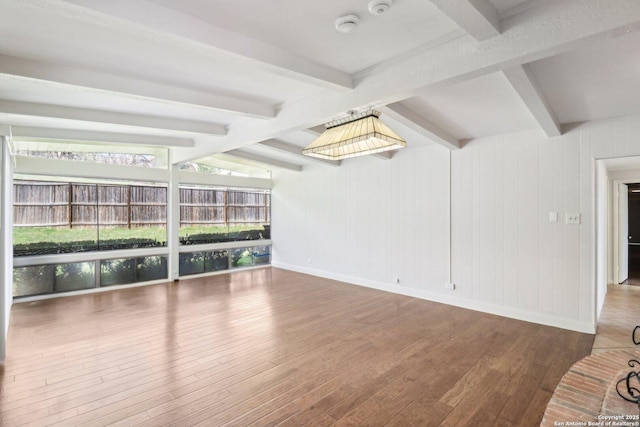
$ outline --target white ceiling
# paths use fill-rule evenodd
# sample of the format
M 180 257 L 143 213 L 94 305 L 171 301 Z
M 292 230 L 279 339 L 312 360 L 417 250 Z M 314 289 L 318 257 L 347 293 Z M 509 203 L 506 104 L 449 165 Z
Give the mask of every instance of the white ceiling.
M 367 9 L 367 1 L 359 0 L 325 1 L 280 0 L 276 3 L 262 0 L 244 0 L 229 8 L 229 0 L 191 0 L 177 2 L 173 0 L 153 0 L 153 2 L 204 21 L 213 26 L 220 27 L 275 46 L 283 47 L 291 53 L 348 73 L 354 73 L 392 57 L 418 48 L 427 42 L 444 36 L 459 29 L 452 21 L 445 19 L 437 8 L 426 0 L 400 0 L 383 16 L 371 15 Z M 355 13 L 360 19 L 357 34 L 346 35 L 335 31 L 334 24 L 336 17 Z
M 295 0 L 230 2 L 226 0 L 3 0 L 0 4 L 0 124 L 12 124 L 15 137 L 94 141 L 170 147 L 175 162 L 188 161 L 224 153 L 224 161 L 300 170 L 312 162 L 332 167 L 339 164 L 302 157 L 300 150 L 316 137 L 319 125 L 343 115 L 350 109 L 381 108 L 383 120 L 407 140 L 409 149 L 435 143 L 450 149 L 459 149 L 462 140 L 535 128 L 551 137 L 561 134 L 561 125 L 640 112 L 640 1 L 628 0 L 395 0 L 386 14 L 372 16 L 367 9 L 368 0 Z M 336 17 L 355 13 L 361 20 L 353 33 L 343 35 L 333 28 Z

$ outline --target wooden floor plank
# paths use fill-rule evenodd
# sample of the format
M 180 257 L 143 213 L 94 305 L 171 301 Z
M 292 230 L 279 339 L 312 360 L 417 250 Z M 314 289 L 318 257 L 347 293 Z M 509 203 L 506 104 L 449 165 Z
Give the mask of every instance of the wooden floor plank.
M 223 425 L 227 426 L 372 425 L 457 425 L 533 425 L 539 423 L 552 390 L 572 363 L 589 353 L 593 336 L 527 323 L 269 267 L 169 283 L 13 305 L 6 363 L 0 370 L 0 425 L 104 426 Z

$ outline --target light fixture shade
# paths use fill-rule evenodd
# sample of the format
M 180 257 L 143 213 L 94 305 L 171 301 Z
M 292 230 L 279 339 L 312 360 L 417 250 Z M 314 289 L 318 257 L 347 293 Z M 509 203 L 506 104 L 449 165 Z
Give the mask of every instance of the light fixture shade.
M 403 148 L 407 145 L 405 141 L 379 119 L 380 113 L 376 111 L 369 111 L 327 124 L 327 130 L 303 150 L 303 154 L 314 157 L 332 160 L 339 160 L 363 155 L 372 154 Z

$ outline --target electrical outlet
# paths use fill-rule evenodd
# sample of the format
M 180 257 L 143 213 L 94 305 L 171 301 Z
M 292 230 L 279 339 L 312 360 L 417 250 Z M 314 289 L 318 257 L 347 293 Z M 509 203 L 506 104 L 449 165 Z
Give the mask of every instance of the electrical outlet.
M 568 224 L 574 224 L 579 225 L 581 222 L 581 214 L 579 213 L 566 213 L 565 216 L 565 223 Z
M 455 284 L 451 283 L 445 283 L 445 288 L 449 290 L 455 290 Z

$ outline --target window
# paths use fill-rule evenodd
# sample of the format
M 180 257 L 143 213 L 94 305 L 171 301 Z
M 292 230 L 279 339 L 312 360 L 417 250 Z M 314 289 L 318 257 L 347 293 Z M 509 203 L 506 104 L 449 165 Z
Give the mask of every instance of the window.
M 57 293 L 157 280 L 167 280 L 169 276 L 167 233 L 168 187 L 138 183 L 125 183 L 67 182 L 16 180 L 14 184 L 14 272 L 13 295 L 19 297 Z M 270 192 L 264 190 L 182 186 L 180 190 L 180 241 L 183 246 L 178 256 L 179 276 L 210 273 L 270 263 Z
M 249 177 L 270 179 L 271 175 L 270 171 L 261 168 L 248 165 L 229 160 L 224 154 L 219 154 L 200 159 L 196 162 L 188 162 L 184 163 L 180 166 L 180 170 L 188 172 L 243 177 Z
M 114 259 L 101 259 L 78 262 L 32 265 L 19 267 L 15 267 L 13 271 L 13 296 L 17 297 L 37 295 L 88 289 L 97 287 L 126 284 L 156 280 L 164 280 L 168 279 L 167 256 L 147 256 L 145 257 L 138 257 Z
M 25 296 L 86 289 L 95 287 L 96 282 L 94 262 L 75 262 L 73 263 L 63 263 L 55 265 L 39 265 L 23 267 L 15 267 L 13 271 L 13 296 Z
M 167 258 L 163 256 L 152 256 L 148 257 L 125 258 L 119 259 L 106 259 L 100 260 L 100 286 L 105 286 L 125 284 L 155 280 L 162 280 L 168 278 L 168 273 Z
M 113 164 L 149 168 L 164 168 L 167 164 L 167 150 L 149 147 L 138 147 L 123 145 L 115 146 L 111 145 L 89 144 L 70 142 L 40 141 L 19 140 L 14 140 L 14 155 L 30 157 L 97 163 Z
M 179 272 L 180 276 L 184 276 L 196 274 L 200 274 L 225 270 L 229 269 L 229 254 L 227 250 L 213 250 L 211 251 L 205 251 L 180 253 L 179 260 Z
M 233 268 L 252 266 L 270 263 L 270 246 L 259 246 L 255 247 L 237 248 L 232 250 L 231 264 Z
M 270 239 L 270 192 L 263 190 L 244 190 L 222 189 L 203 187 L 180 187 L 180 242 L 184 245 L 200 244 L 235 241 Z
M 15 181 L 14 186 L 14 256 L 21 256 L 152 247 L 166 246 L 167 196 L 167 188 L 162 186 L 136 185 L 118 185 L 24 181 Z

